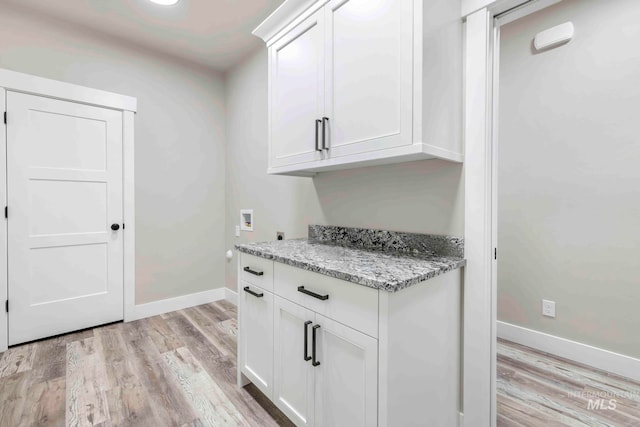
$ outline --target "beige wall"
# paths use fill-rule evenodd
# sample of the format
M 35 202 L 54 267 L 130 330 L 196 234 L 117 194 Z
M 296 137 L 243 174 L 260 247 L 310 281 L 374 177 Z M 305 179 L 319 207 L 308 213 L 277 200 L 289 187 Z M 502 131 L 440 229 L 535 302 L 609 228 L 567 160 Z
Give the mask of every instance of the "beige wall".
M 227 77 L 227 100 L 228 114 L 227 137 L 227 218 L 226 243 L 228 248 L 239 242 L 274 240 L 277 231 L 284 231 L 287 238 L 306 237 L 308 224 L 315 223 L 442 234 L 463 235 L 463 185 L 462 166 L 434 160 L 318 174 L 314 179 L 267 175 L 267 63 L 266 48 L 256 54 L 230 72 Z M 242 232 L 240 239 L 234 236 L 234 227 L 238 222 L 240 208 L 254 208 L 254 232 Z M 236 257 L 227 264 L 226 284 L 233 289 L 236 285 Z
M 636 0 L 565 0 L 557 5 L 505 26 L 502 31 L 500 74 L 499 247 L 498 319 L 503 321 L 640 358 L 640 329 L 640 193 L 640 56 L 637 51 L 640 44 L 640 3 Z M 536 33 L 569 20 L 574 21 L 576 38 L 565 46 L 544 53 L 532 54 L 531 41 Z M 557 301 L 557 319 L 544 318 L 541 314 L 542 298 Z
M 214 72 L 145 51 L 104 40 L 86 31 L 67 29 L 64 24 L 21 12 L 0 3 L 0 67 L 138 97 L 139 111 L 136 118 L 136 276 L 137 280 L 136 299 L 137 304 L 201 291 L 222 286 L 224 281 L 224 199 L 225 177 L 224 118 L 224 89 L 222 77 Z

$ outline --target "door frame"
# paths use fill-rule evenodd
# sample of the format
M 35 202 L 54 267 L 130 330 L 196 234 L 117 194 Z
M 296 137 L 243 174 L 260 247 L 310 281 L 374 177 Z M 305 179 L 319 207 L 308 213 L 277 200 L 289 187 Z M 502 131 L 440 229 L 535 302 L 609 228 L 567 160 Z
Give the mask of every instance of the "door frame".
M 21 73 L 0 68 L 0 105 L 6 112 L 6 92 L 11 91 L 106 108 L 121 111 L 123 115 L 123 223 L 129 226 L 123 234 L 124 255 L 124 270 L 123 274 L 124 286 L 124 321 L 133 320 L 135 301 L 135 213 L 134 158 L 134 120 L 137 109 L 137 99 L 132 97 Z M 7 230 L 8 223 L 5 218 L 4 225 L 0 227 L 0 303 L 4 306 L 8 293 L 8 266 L 7 253 L 8 249 Z M 0 205 L 7 206 L 6 158 L 6 125 L 2 119 L 0 131 Z M 8 349 L 8 314 L 4 309 L 0 309 L 0 353 Z
M 497 417 L 496 396 L 496 366 L 497 246 L 497 162 L 498 124 L 499 43 L 500 26 L 557 3 L 562 0 L 462 0 L 462 18 L 465 24 L 465 119 L 465 256 L 467 263 L 465 269 L 464 316 L 463 407 L 462 426 L 495 426 Z

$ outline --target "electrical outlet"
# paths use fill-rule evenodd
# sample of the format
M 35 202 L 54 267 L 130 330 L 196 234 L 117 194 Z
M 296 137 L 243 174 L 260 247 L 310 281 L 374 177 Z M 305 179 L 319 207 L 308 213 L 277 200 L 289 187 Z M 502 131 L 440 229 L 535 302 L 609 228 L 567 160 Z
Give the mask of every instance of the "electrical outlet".
M 556 305 L 555 301 L 546 300 L 542 300 L 542 314 L 545 316 L 555 318 L 556 316 Z
M 277 240 L 284 240 L 285 238 L 285 233 L 283 232 L 277 232 Z
M 235 227 L 235 237 L 240 237 L 240 227 L 241 226 L 237 225 Z

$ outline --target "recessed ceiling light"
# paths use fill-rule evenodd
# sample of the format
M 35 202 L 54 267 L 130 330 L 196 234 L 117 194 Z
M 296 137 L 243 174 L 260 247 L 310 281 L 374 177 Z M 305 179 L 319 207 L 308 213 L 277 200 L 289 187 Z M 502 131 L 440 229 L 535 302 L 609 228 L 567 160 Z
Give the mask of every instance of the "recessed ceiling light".
M 167 6 L 175 5 L 180 0 L 149 0 L 152 2 L 160 5 Z

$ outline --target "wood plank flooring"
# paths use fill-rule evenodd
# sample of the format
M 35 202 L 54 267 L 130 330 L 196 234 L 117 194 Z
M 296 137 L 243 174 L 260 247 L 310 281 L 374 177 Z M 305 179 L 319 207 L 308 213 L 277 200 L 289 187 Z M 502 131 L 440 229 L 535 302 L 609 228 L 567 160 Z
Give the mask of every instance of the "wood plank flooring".
M 224 300 L 130 323 L 119 323 L 14 347 L 0 356 L 0 427 L 39 426 L 190 426 L 293 426 L 283 414 L 252 385 L 241 389 L 236 386 L 236 308 Z M 500 339 L 498 343 L 498 427 L 625 426 L 640 426 L 640 384 L 629 380 Z
M 131 426 L 137 427 L 188 426 L 293 426 L 286 417 L 252 385 L 242 388 L 236 387 L 236 307 L 224 300 L 130 323 L 119 323 L 14 347 L 0 356 L 0 427 L 43 426 Z
M 498 357 L 497 370 L 497 427 L 517 427 L 608 426 L 620 427 L 633 426 L 640 426 L 640 383 L 538 351 L 504 340 L 499 340 L 497 350 Z

